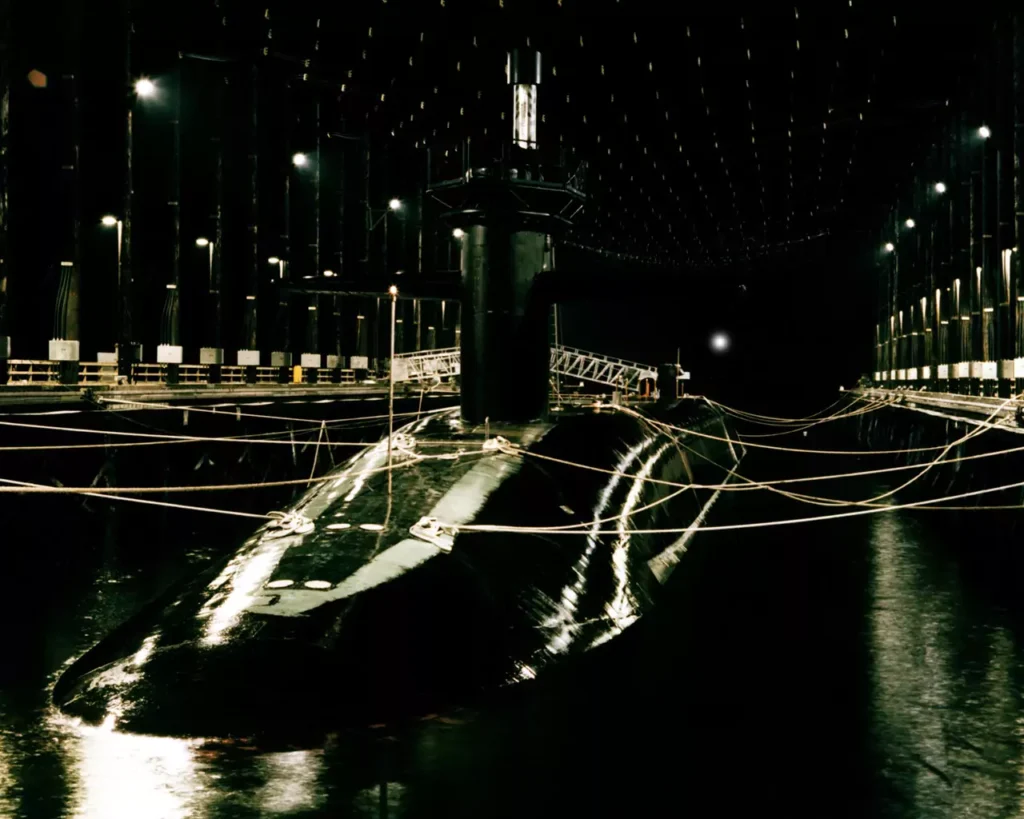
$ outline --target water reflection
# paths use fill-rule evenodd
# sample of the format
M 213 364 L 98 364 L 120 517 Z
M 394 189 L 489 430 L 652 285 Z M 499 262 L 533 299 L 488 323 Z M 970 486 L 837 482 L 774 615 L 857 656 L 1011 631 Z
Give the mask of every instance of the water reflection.
M 73 787 L 71 815 L 77 817 L 103 817 L 107 819 L 183 819 L 198 815 L 204 792 L 210 788 L 209 777 L 196 765 L 195 748 L 201 741 L 131 735 L 105 729 L 67 723 L 54 726 L 65 737 L 67 773 Z M 61 717 L 54 715 L 52 720 L 59 721 Z
M 997 613 L 976 607 L 965 590 L 957 564 L 942 552 L 943 544 L 918 521 L 896 514 L 874 516 L 871 531 L 873 578 L 870 594 L 870 646 L 872 650 L 872 720 L 888 810 L 897 815 L 911 806 L 916 816 L 1018 816 L 1024 807 L 1020 686 L 1021 663 L 1014 635 Z

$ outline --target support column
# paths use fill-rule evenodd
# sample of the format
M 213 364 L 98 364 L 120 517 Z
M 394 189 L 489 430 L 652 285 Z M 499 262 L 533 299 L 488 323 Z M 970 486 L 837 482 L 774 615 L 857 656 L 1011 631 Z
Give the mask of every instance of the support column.
M 1024 172 L 1024 13 L 1017 12 L 1013 18 L 1013 97 L 1014 103 L 1013 116 L 1014 124 L 1013 147 L 1013 216 L 1014 222 L 1013 241 L 1011 301 L 1015 318 L 1013 331 L 1014 391 L 1018 395 L 1024 392 L 1024 195 L 1022 191 Z
M 259 114 L 260 80 L 258 70 L 254 64 L 250 73 L 250 110 L 248 160 L 248 179 L 249 207 L 245 261 L 247 283 L 243 309 L 242 336 L 238 357 L 238 363 L 247 367 L 246 376 L 247 383 L 255 383 L 260 359 L 258 336 L 258 304 L 260 273 L 263 268 L 259 252 L 259 167 L 258 163 L 259 145 Z M 221 230 L 222 197 L 218 202 L 218 234 Z M 217 260 L 219 277 L 220 256 Z M 279 269 L 283 271 L 286 266 L 282 263 Z M 218 241 L 219 248 L 223 242 Z
M 8 161 L 10 98 L 10 48 L 0 50 L 0 386 L 8 382 L 8 363 L 11 352 L 10 331 L 8 321 L 8 291 L 10 270 L 9 225 L 9 174 Z M 7 14 L 2 40 L 11 43 L 11 15 Z
M 80 344 L 80 309 L 79 305 L 80 285 L 80 189 L 79 164 L 80 116 L 76 77 L 72 74 L 65 76 L 67 104 L 70 115 L 68 131 L 70 143 L 64 165 L 66 182 L 63 200 L 67 209 L 63 220 L 67 228 L 62 230 L 63 248 L 66 260 L 60 262 L 60 273 L 55 311 L 54 336 L 49 342 L 48 359 L 58 363 L 58 379 L 62 384 L 77 385 L 79 378 Z
M 169 201 L 173 229 L 172 266 L 165 294 L 165 301 L 160 331 L 160 341 L 157 351 L 157 362 L 166 365 L 166 383 L 174 384 L 178 383 L 178 368 L 184 358 L 180 336 L 180 303 L 181 223 L 180 214 L 181 184 L 181 116 L 183 69 L 183 60 L 179 53 L 177 72 L 177 82 L 174 118 L 172 122 L 173 168 L 172 192 Z

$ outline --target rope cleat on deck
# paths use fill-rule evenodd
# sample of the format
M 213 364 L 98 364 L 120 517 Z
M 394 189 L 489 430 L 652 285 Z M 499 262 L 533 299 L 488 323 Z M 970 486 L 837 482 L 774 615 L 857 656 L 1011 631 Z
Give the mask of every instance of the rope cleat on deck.
M 435 517 L 425 516 L 410 528 L 410 534 L 435 546 L 442 551 L 451 552 L 453 547 L 455 531 L 453 527 L 442 525 Z

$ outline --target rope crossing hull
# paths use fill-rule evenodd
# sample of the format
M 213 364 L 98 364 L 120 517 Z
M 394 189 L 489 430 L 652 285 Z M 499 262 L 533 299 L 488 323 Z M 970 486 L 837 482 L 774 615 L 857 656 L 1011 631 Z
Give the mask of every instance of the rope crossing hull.
M 422 713 L 478 692 L 529 680 L 565 659 L 584 654 L 620 635 L 648 613 L 686 548 L 690 537 L 639 531 L 701 524 L 716 493 L 684 485 L 726 481 L 744 453 L 727 420 L 706 402 L 689 401 L 661 416 L 680 427 L 711 432 L 729 442 L 663 432 L 637 416 L 609 407 L 564 412 L 553 422 L 468 428 L 455 409 L 405 424 L 393 437 L 393 495 L 387 494 L 386 440 L 366 448 L 248 539 L 234 555 L 176 589 L 69 666 L 53 692 L 58 707 L 87 721 L 142 733 L 200 736 L 289 735 Z M 550 529 L 577 531 L 579 537 L 548 537 Z M 521 531 L 483 531 L 488 526 L 517 526 Z

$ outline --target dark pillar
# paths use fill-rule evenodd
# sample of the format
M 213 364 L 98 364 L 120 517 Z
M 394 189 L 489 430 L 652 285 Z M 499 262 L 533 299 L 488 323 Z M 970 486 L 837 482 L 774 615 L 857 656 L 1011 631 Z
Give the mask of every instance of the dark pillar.
M 493 421 L 522 422 L 544 417 L 547 410 L 549 353 L 547 320 L 548 306 L 535 290 L 534 280 L 544 267 L 548 241 L 547 234 L 496 221 L 488 225 L 478 224 L 466 226 L 462 253 L 463 319 L 461 345 L 461 403 L 463 418 L 472 423 L 480 423 L 489 418 Z

